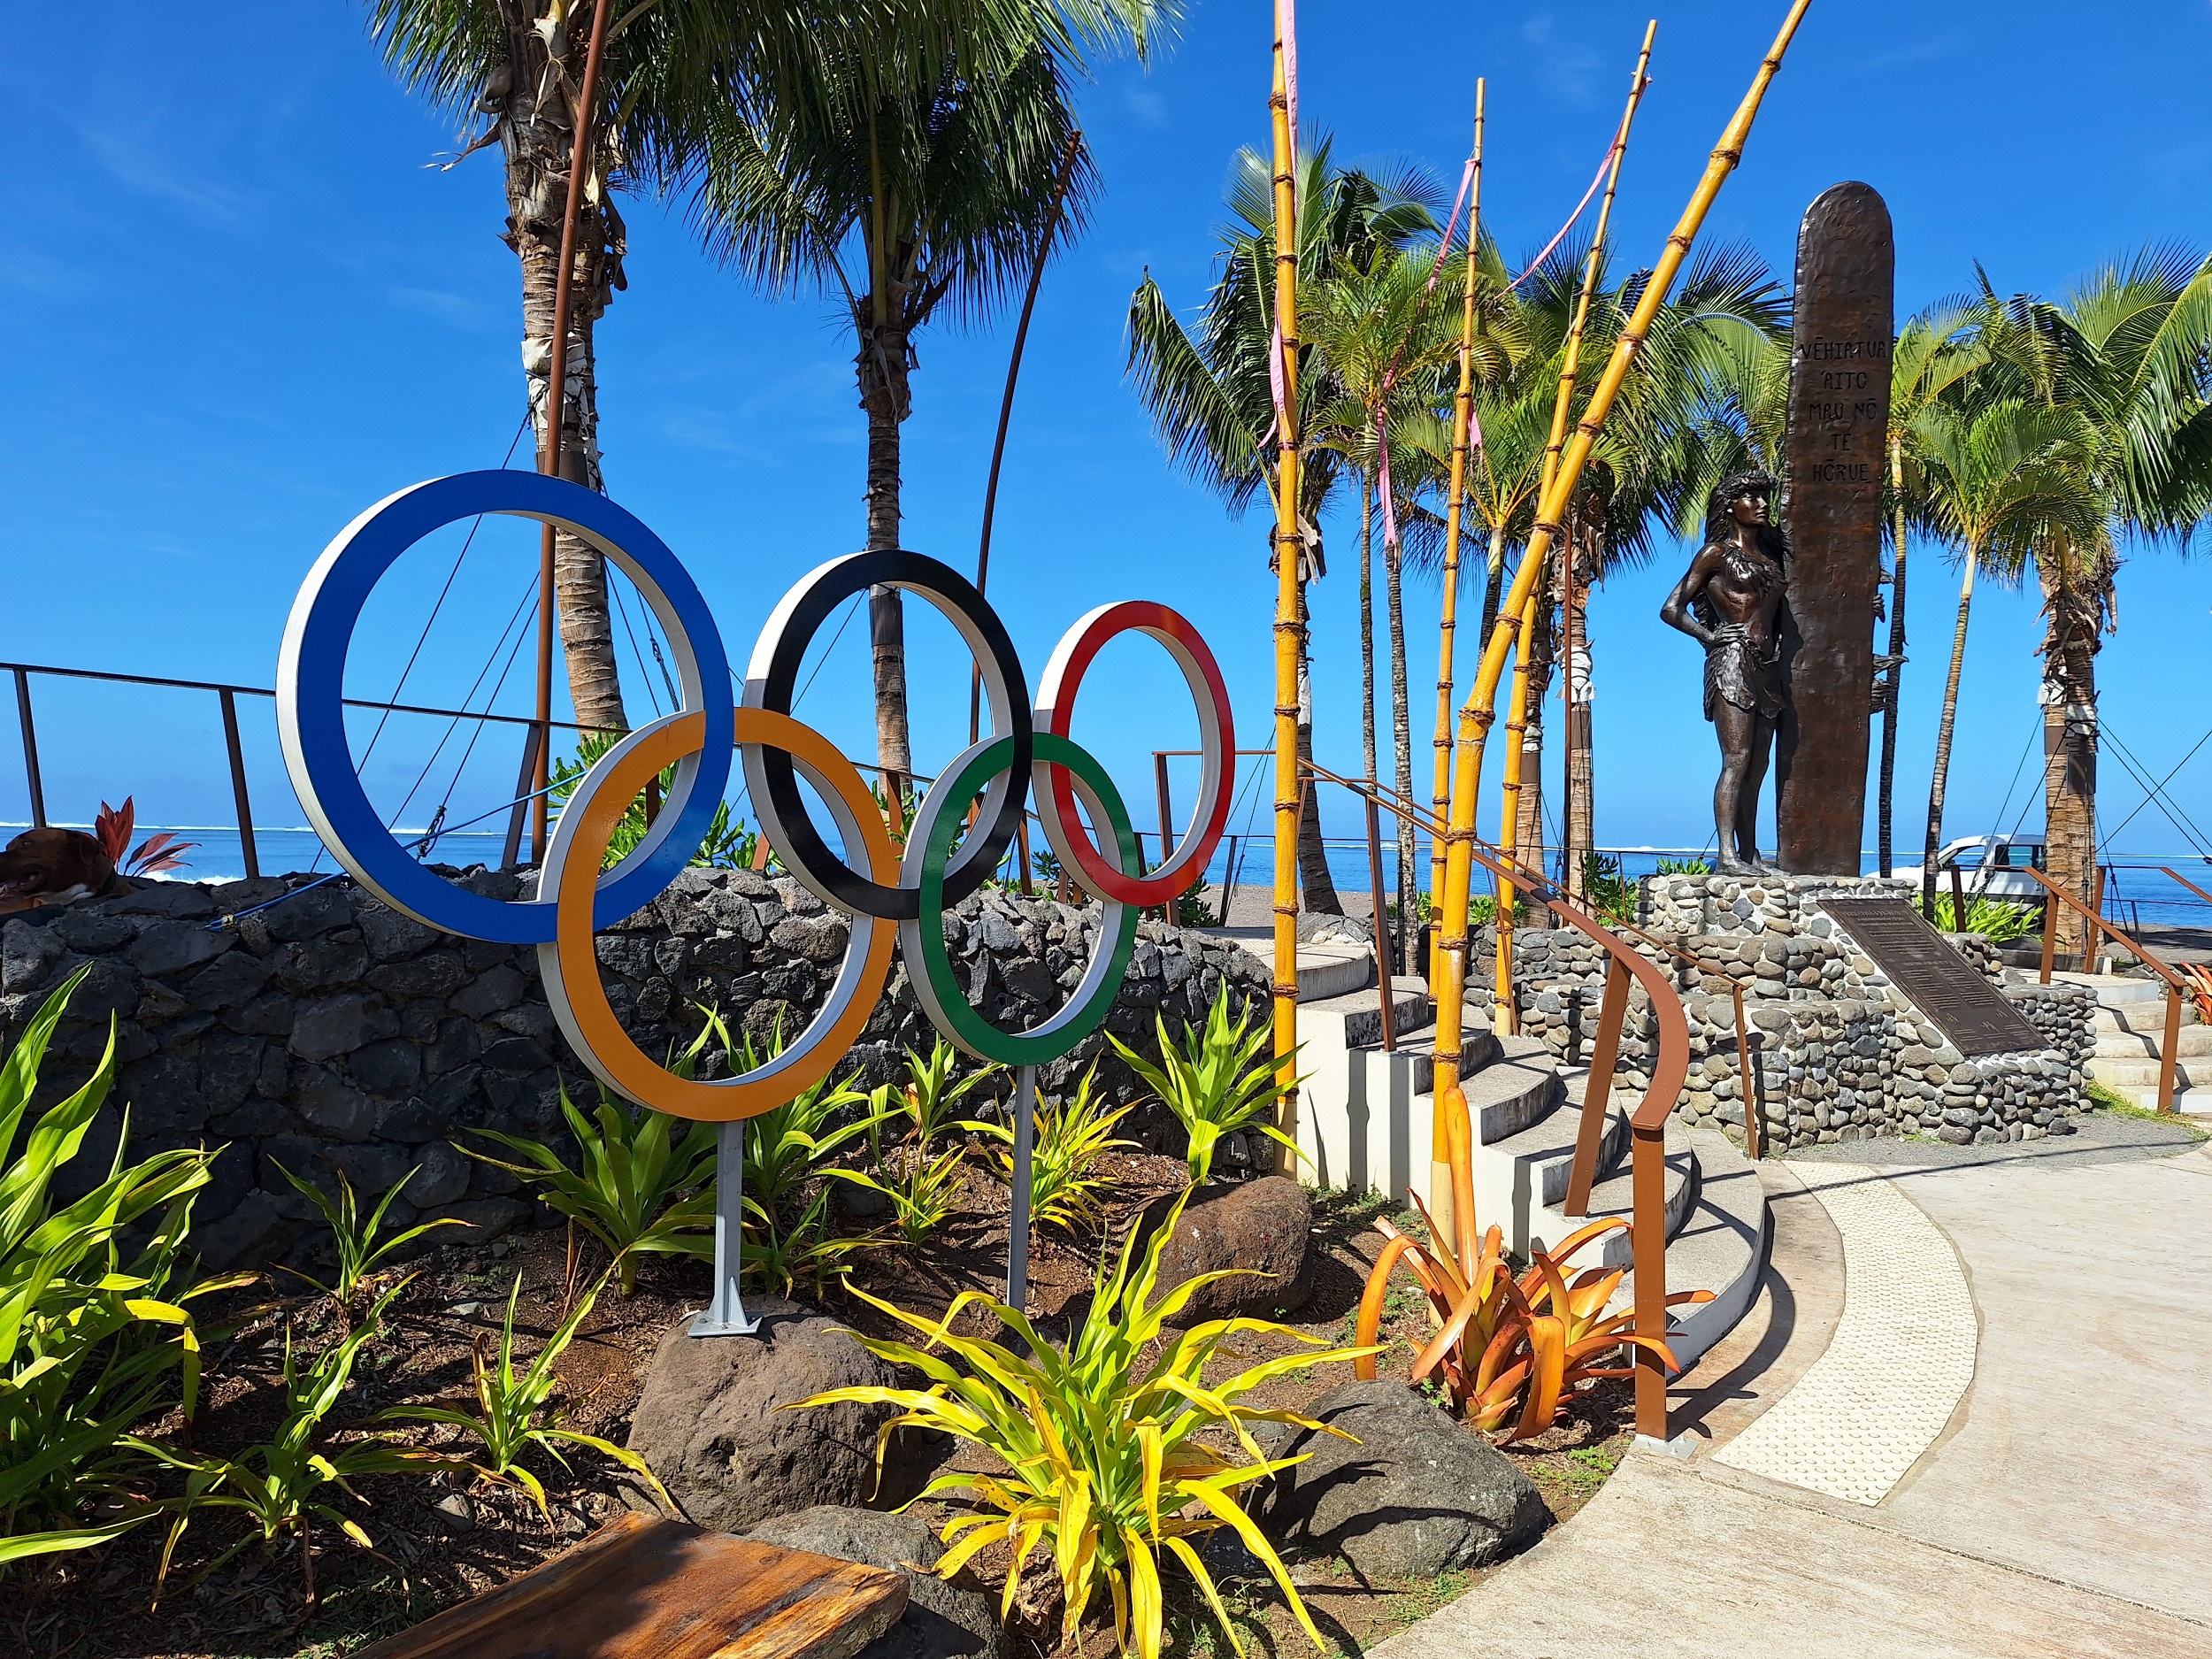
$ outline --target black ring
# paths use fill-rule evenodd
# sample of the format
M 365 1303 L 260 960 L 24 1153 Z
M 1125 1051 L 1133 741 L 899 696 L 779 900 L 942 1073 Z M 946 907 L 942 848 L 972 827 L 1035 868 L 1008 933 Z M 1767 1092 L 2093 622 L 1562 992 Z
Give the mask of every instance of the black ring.
M 792 715 L 795 680 L 808 644 L 838 603 L 878 584 L 894 587 L 932 603 L 963 634 L 982 664 L 987 688 L 1003 687 L 1009 731 L 996 729 L 1001 711 L 994 707 L 994 735 L 1011 736 L 1016 748 L 1003 785 L 995 813 L 969 836 L 945 877 L 944 903 L 955 903 L 977 891 L 997 868 L 1024 816 L 1033 752 L 1033 711 L 1020 660 L 1001 620 L 972 583 L 941 561 L 902 549 L 854 554 L 823 567 L 779 608 L 783 626 L 772 627 L 760 642 L 770 650 L 764 665 L 757 655 L 747 676 L 746 703 L 780 714 Z M 800 880 L 825 900 L 851 912 L 898 922 L 920 918 L 919 888 L 878 885 L 850 868 L 821 838 L 801 796 L 791 757 L 779 749 L 745 748 L 744 764 L 764 815 L 780 826 L 778 849 Z

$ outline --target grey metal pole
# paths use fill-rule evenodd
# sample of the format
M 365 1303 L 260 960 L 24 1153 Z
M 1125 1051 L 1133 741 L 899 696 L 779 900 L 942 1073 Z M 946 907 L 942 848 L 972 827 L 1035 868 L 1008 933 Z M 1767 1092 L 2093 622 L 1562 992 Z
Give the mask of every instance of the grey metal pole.
M 1026 1064 L 1018 1070 L 1014 1105 L 1015 1113 L 1013 1170 L 1006 1304 L 1018 1311 L 1025 1309 L 1028 1266 L 1035 1088 L 1035 1066 Z
M 260 872 L 234 692 L 228 687 L 219 691 L 245 873 L 249 879 L 258 879 Z
M 47 823 L 41 772 L 39 764 L 28 678 L 26 669 L 18 667 L 13 670 L 30 810 L 34 826 L 43 828 Z
M 530 797 L 535 778 L 536 760 L 543 733 L 539 726 L 533 725 L 526 729 L 512 808 L 503 851 L 502 870 L 512 870 L 518 866 L 521 840 L 530 810 Z
M 714 1247 L 714 1294 L 707 1308 L 693 1317 L 687 1333 L 694 1338 L 755 1334 L 758 1326 L 758 1318 L 748 1317 L 742 1305 L 739 1282 L 742 1224 L 742 1165 L 746 1120 L 734 1120 L 720 1125 L 718 1151 Z

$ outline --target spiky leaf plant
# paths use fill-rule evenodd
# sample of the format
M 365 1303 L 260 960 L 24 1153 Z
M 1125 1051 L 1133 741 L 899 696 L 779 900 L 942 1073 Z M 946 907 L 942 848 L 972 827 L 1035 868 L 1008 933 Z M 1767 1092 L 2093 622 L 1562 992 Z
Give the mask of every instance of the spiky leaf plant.
M 1183 1208 L 1180 1199 L 1163 1225 L 1101 1263 L 1089 1309 L 1064 1347 L 1048 1343 L 1022 1312 L 976 1292 L 963 1294 L 934 1321 L 855 1293 L 921 1335 L 919 1345 L 856 1336 L 871 1353 L 928 1378 L 927 1389 L 857 1387 L 825 1392 L 800 1407 L 849 1402 L 900 1407 L 879 1439 L 879 1463 L 889 1435 L 904 1425 L 943 1432 L 995 1453 L 1004 1471 L 941 1474 L 922 1495 L 961 1491 L 979 1506 L 941 1529 L 948 1549 L 934 1571 L 949 1578 L 980 1551 L 1002 1542 L 1011 1550 L 1001 1617 L 1010 1610 L 1024 1568 L 1041 1548 L 1048 1553 L 1064 1592 L 1064 1632 L 1072 1637 L 1102 1588 L 1110 1599 L 1121 1651 L 1158 1659 L 1163 1638 L 1162 1555 L 1172 1556 L 1199 1586 L 1233 1650 L 1243 1647 L 1194 1540 L 1226 1527 L 1264 1564 L 1316 1647 L 1326 1649 L 1279 1555 L 1242 1509 L 1246 1489 L 1303 1458 L 1269 1460 L 1251 1436 L 1251 1424 L 1271 1421 L 1351 1438 L 1297 1414 L 1243 1404 L 1244 1397 L 1273 1379 L 1318 1365 L 1359 1359 L 1361 1350 L 1290 1352 L 1210 1384 L 1204 1368 L 1228 1340 L 1248 1334 L 1318 1349 L 1323 1340 L 1267 1321 L 1242 1318 L 1206 1322 L 1170 1338 L 1164 1327 L 1203 1286 L 1230 1273 L 1201 1274 L 1162 1294 L 1158 1288 L 1160 1256 Z M 955 1333 L 970 1306 L 978 1305 L 1018 1341 L 1010 1344 Z M 1209 1430 L 1229 1446 L 1225 1452 L 1199 1437 Z

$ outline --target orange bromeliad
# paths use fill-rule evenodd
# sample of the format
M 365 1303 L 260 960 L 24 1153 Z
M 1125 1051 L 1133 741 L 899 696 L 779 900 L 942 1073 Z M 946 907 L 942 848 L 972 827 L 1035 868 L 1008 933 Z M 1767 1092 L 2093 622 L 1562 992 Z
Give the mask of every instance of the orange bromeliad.
M 1410 1376 L 1417 1383 L 1437 1375 L 1471 1426 L 1491 1431 L 1511 1421 L 1506 1441 L 1530 1438 L 1552 1426 L 1565 1399 L 1586 1381 L 1630 1375 L 1632 1366 L 1601 1363 L 1624 1348 L 1646 1348 L 1671 1370 L 1679 1369 L 1665 1342 L 1632 1333 L 1633 1313 L 1605 1314 L 1626 1270 L 1590 1269 L 1568 1280 L 1566 1267 L 1579 1248 L 1628 1225 L 1617 1216 L 1593 1222 L 1571 1234 L 1555 1252 L 1532 1250 L 1533 1265 L 1517 1279 L 1504 1256 L 1502 1228 L 1492 1225 L 1477 1244 L 1465 1096 L 1455 1087 L 1442 1097 L 1455 1216 L 1464 1218 L 1458 1261 L 1442 1246 L 1425 1244 L 1379 1221 L 1386 1242 L 1369 1276 L 1358 1314 L 1356 1345 L 1371 1348 L 1377 1340 L 1389 1278 L 1402 1260 L 1427 1294 L 1440 1329 L 1413 1361 Z M 1671 1294 L 1668 1305 L 1712 1300 L 1710 1290 Z M 1377 1363 L 1371 1355 L 1356 1363 L 1361 1379 L 1373 1379 Z M 1417 1194 L 1413 1201 L 1435 1240 L 1439 1233 Z

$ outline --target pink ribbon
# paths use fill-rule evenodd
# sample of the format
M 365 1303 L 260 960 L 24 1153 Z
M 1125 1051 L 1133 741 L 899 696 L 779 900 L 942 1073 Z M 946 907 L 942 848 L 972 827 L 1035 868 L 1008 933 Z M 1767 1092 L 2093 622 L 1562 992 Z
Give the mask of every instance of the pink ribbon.
M 1609 147 L 1588 188 L 1572 213 L 1558 233 L 1509 286 L 1509 289 L 1517 288 L 1537 271 L 1569 233 L 1594 197 L 1603 180 L 1619 143 L 1617 138 Z

